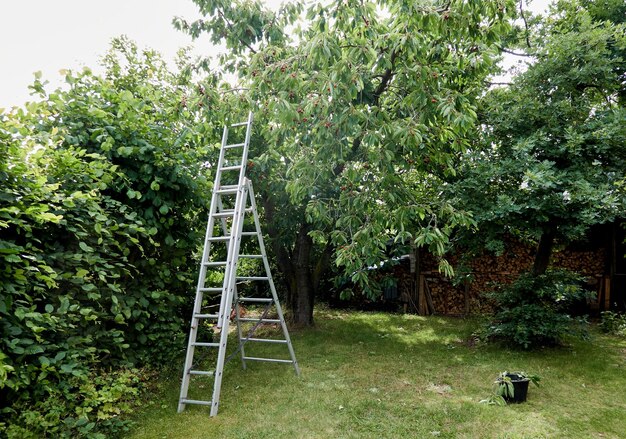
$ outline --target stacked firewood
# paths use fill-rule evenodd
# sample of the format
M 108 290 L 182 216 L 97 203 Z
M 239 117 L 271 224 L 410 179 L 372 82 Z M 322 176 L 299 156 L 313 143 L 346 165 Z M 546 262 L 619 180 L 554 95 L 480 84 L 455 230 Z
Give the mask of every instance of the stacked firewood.
M 460 254 L 449 256 L 448 260 L 462 276 L 452 281 L 438 272 L 436 258 L 424 251 L 419 252 L 419 262 L 411 274 L 409 263 L 401 264 L 402 269 L 396 270 L 400 291 L 403 287 L 410 292 L 403 294 L 416 305 L 408 310 L 422 314 L 466 315 L 491 311 L 492 304 L 482 294 L 494 289 L 497 284 L 506 284 L 516 279 L 522 272 L 530 270 L 534 257 L 534 248 L 518 243 L 509 243 L 507 250 L 500 256 L 488 254 L 465 258 Z M 581 274 L 589 278 L 589 288 L 594 289 L 599 286 L 605 272 L 606 256 L 603 249 L 592 251 L 578 251 L 570 250 L 556 251 L 553 256 L 551 266 L 564 268 Z

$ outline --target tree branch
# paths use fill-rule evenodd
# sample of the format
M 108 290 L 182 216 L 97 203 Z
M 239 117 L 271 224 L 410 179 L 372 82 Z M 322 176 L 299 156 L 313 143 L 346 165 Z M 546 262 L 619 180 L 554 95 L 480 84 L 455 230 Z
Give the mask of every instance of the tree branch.
M 395 62 L 399 54 L 399 51 L 394 51 L 391 55 L 391 60 L 390 58 L 391 66 L 387 69 L 386 69 L 381 78 L 381 82 L 374 92 L 373 96 L 375 104 L 378 104 L 378 101 L 383 92 L 385 91 L 394 74 L 393 70 L 395 66 Z
M 513 84 L 510 82 L 497 82 L 485 81 L 485 84 L 490 86 L 497 85 L 502 85 L 509 86 Z
M 523 5 L 523 0 L 520 0 L 519 5 L 520 14 L 524 22 L 526 32 L 525 33 L 525 38 L 528 48 L 532 48 L 529 38 L 529 28 L 528 23 L 524 14 Z
M 225 16 L 221 10 L 218 10 L 219 17 L 222 18 L 229 28 L 233 28 L 233 25 Z M 248 43 L 244 41 L 240 38 L 238 38 L 239 42 L 250 50 L 252 54 L 256 54 L 257 52 L 256 50 L 251 47 Z
M 507 49 L 503 47 L 499 47 L 500 50 L 505 53 L 516 56 L 523 57 L 538 57 L 536 56 L 538 55 L 515 52 L 511 50 Z
M 399 55 L 399 51 L 395 51 L 391 53 L 390 63 L 391 63 L 390 67 L 385 70 L 381 77 L 381 81 L 380 83 L 373 93 L 373 104 L 378 105 L 380 97 L 388 87 L 394 75 L 395 63 Z M 363 138 L 363 134 L 361 134 L 354 138 L 349 156 L 354 156 L 360 147 Z M 342 172 L 345 167 L 344 163 L 334 167 L 333 173 L 338 176 Z

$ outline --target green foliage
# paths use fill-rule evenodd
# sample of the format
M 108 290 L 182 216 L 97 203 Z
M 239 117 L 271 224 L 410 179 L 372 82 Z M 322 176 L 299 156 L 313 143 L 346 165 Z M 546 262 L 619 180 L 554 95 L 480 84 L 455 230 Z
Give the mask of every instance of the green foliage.
M 605 333 L 612 334 L 620 336 L 626 336 L 626 314 L 622 314 L 612 311 L 603 311 L 601 315 L 600 329 Z
M 283 274 L 312 267 L 317 256 L 330 250 L 335 267 L 373 296 L 380 291 L 362 269 L 386 260 L 385 249 L 389 241 L 415 243 L 441 255 L 446 251 L 453 229 L 472 224 L 468 214 L 440 195 L 446 178 L 455 174 L 459 154 L 468 147 L 476 120 L 476 97 L 483 91 L 485 78 L 493 70 L 499 37 L 508 27 L 508 18 L 515 6 L 510 1 L 431 1 L 421 2 L 329 1 L 312 3 L 302 16 L 303 7 L 299 2 L 273 13 L 254 1 L 195 1 L 206 18 L 190 24 L 178 19 L 178 26 L 196 37 L 205 32 L 231 49 L 231 56 L 222 61 L 238 69 L 242 84 L 250 89 L 246 97 L 254 108 L 264 143 L 254 148 L 254 183 L 264 198 L 270 233 L 286 257 L 277 256 Z M 301 250 L 302 235 L 307 235 L 314 243 Z
M 1 420 L 16 438 L 28 431 L 34 435 L 73 436 L 104 431 L 108 436 L 124 426 L 106 403 L 125 412 L 124 399 L 132 393 L 134 378 L 114 374 L 99 383 L 99 370 L 132 364 L 156 366 L 178 355 L 184 338 L 185 299 L 193 289 L 196 268 L 193 257 L 200 241 L 209 187 L 199 168 L 211 155 L 200 139 L 213 138 L 213 129 L 198 112 L 189 110 L 186 103 L 210 98 L 211 91 L 198 95 L 187 71 L 172 75 L 154 51 L 139 52 L 134 44 L 118 39 L 105 59 L 106 77 L 95 76 L 90 70 L 66 74 L 68 89 L 48 93 L 39 77 L 32 87 L 42 100 L 0 117 L 0 283 L 3 289 L 0 298 L 0 400 Z M 97 418 L 89 418 L 87 412 L 98 409 Z M 61 404 L 73 394 L 76 403 Z
M 482 146 L 476 145 L 466 157 L 459 182 L 450 189 L 464 201 L 463 206 L 473 212 L 484 242 L 492 248 L 500 248 L 503 235 L 507 234 L 537 241 L 543 235 L 564 244 L 583 237 L 590 226 L 611 221 L 624 210 L 624 198 L 616 183 L 621 181 L 626 164 L 624 145 L 626 141 L 626 109 L 620 97 L 625 92 L 623 51 L 626 47 L 626 29 L 624 25 L 598 20 L 577 2 L 559 2 L 550 17 L 537 22 L 530 52 L 534 60 L 527 70 L 514 78 L 511 86 L 491 90 L 483 100 L 480 113 L 484 126 Z
M 140 392 L 140 374 L 138 370 L 121 370 L 114 372 L 105 372 L 101 370 L 96 373 L 74 376 L 48 381 L 48 385 L 32 400 L 23 399 L 12 405 L 10 409 L 5 409 L 5 413 L 11 415 L 11 422 L 3 432 L 5 437 L 17 439 L 47 437 L 70 438 L 81 437 L 97 439 L 120 437 L 129 430 L 130 422 L 118 416 L 132 412 Z
M 489 298 L 493 300 L 496 306 L 496 311 L 491 321 L 484 329 L 484 334 L 487 338 L 504 342 L 508 345 L 520 347 L 525 349 L 548 345 L 560 344 L 564 335 L 571 334 L 586 335 L 582 320 L 573 318 L 569 313 L 572 306 L 588 298 L 588 294 L 580 286 L 582 279 L 573 273 L 562 270 L 554 270 L 538 276 L 524 273 L 514 282 L 488 294 Z M 574 325 L 579 323 L 579 327 L 575 330 Z

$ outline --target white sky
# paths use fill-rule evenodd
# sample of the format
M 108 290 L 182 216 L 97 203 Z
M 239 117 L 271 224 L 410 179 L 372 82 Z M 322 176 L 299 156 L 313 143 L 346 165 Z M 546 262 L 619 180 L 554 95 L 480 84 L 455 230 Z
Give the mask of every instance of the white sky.
M 191 20 L 199 17 L 196 4 L 189 0 L 0 0 L 0 109 L 24 104 L 29 98 L 28 85 L 32 83 L 34 71 L 42 71 L 43 77 L 56 87 L 62 82 L 59 70 L 80 68 L 85 65 L 97 71 L 99 58 L 107 51 L 111 38 L 124 34 L 138 43 L 140 47 L 150 47 L 160 52 L 169 60 L 173 59 L 178 48 L 192 44 L 191 38 L 182 32 L 175 30 L 171 24 L 173 17 L 178 16 Z M 205 38 L 194 42 L 195 53 L 208 54 L 215 50 Z M 534 0 L 532 10 L 543 10 L 550 0 Z M 281 0 L 265 0 L 267 4 L 278 4 Z

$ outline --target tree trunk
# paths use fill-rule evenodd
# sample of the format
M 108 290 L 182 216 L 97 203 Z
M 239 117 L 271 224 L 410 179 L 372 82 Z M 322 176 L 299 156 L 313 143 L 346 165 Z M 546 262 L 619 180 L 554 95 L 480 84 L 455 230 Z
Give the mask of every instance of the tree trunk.
M 315 271 L 311 264 L 311 257 L 314 249 L 312 240 L 308 234 L 310 230 L 309 226 L 303 221 L 299 226 L 292 248 L 288 248 L 284 245 L 284 241 L 280 239 L 280 231 L 274 226 L 275 210 L 273 203 L 265 197 L 264 204 L 269 233 L 272 240 L 272 246 L 276 259 L 277 265 L 282 275 L 287 294 L 286 301 L 286 306 L 289 311 L 290 322 L 297 326 L 310 326 L 314 324 L 313 315 L 314 299 L 316 290 L 321 274 L 316 271 L 322 267 L 315 266 Z
M 532 270 L 532 276 L 538 276 L 544 274 L 548 268 L 554 244 L 556 232 L 556 228 L 550 228 L 542 233 L 537 249 Z
M 291 311 L 291 318 L 293 323 L 299 326 L 309 326 L 313 325 L 313 312 L 315 288 L 314 288 L 310 261 L 313 248 L 313 244 L 312 240 L 308 234 L 309 228 L 306 224 L 302 224 L 298 233 L 294 249 L 293 261 L 294 269 L 294 282 L 290 282 L 291 285 L 296 287 L 289 291 L 290 300 L 288 300 Z

